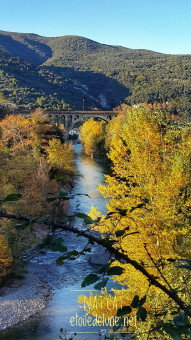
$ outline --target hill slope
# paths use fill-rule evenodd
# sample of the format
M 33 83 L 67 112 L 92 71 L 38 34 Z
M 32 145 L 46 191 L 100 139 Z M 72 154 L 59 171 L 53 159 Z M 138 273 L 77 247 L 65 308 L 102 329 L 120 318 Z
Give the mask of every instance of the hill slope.
M 14 102 L 21 105 L 26 104 L 30 106 L 40 105 L 46 107 L 67 107 L 66 103 L 73 107 L 78 109 L 82 108 L 82 103 L 85 99 L 85 109 L 95 107 L 109 109 L 124 101 L 130 104 L 141 102 L 155 102 L 174 101 L 179 109 L 190 111 L 191 104 L 191 83 L 190 79 L 191 71 L 191 55 L 167 55 L 146 50 L 135 50 L 117 46 L 112 46 L 101 44 L 86 38 L 76 36 L 50 37 L 43 37 L 33 34 L 13 33 L 0 31 L 0 90 Z

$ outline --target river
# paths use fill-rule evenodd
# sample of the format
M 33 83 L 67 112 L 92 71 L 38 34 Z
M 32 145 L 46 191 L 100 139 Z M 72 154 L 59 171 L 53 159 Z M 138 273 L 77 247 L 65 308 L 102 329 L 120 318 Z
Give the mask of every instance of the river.
M 84 308 L 79 308 L 78 300 L 78 296 L 84 294 L 88 295 L 90 289 L 93 290 L 92 286 L 81 289 L 81 283 L 84 277 L 92 272 L 92 265 L 88 259 L 88 254 L 86 257 L 82 256 L 75 261 L 65 261 L 64 265 L 59 268 L 60 277 L 59 284 L 55 284 L 56 287 L 53 287 L 54 294 L 50 300 L 45 310 L 40 311 L 38 318 L 34 318 L 29 322 L 22 324 L 21 327 L 13 328 L 6 336 L 6 340 L 48 340 L 61 339 L 91 340 L 105 339 L 104 333 L 107 330 L 100 326 L 86 326 L 85 321 L 86 313 Z M 80 175 L 76 180 L 75 185 L 71 193 L 76 197 L 70 201 L 72 212 L 82 212 L 87 214 L 90 210 L 92 206 L 96 206 L 100 212 L 104 213 L 106 210 L 105 201 L 99 192 L 97 191 L 98 183 L 103 183 L 105 170 L 102 164 L 83 155 L 81 151 L 81 144 L 74 145 L 76 156 L 76 165 Z M 59 231 L 59 236 L 63 237 L 69 250 L 81 250 L 88 240 L 69 233 Z M 33 264 L 55 266 L 55 261 L 59 254 L 49 251 L 44 254 L 37 255 L 30 262 Z M 92 251 L 95 257 L 100 255 L 103 250 L 94 245 Z M 75 226 L 82 227 L 82 220 L 79 219 L 75 222 Z M 76 195 L 76 194 L 89 194 L 89 197 Z M 110 282 L 108 289 L 112 286 Z

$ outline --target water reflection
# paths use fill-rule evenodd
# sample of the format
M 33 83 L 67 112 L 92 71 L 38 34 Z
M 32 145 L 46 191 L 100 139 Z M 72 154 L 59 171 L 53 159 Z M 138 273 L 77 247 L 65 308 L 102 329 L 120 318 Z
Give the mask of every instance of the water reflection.
M 72 203 L 73 210 L 79 210 L 85 213 L 89 213 L 91 206 L 95 205 L 102 214 L 106 211 L 105 202 L 102 196 L 97 189 L 99 183 L 104 183 L 104 177 L 105 169 L 103 165 L 88 157 L 84 155 L 83 156 L 81 144 L 75 145 L 75 150 L 78 156 L 76 160 L 77 168 L 81 176 L 80 176 L 76 182 L 72 193 L 75 194 L 79 193 L 88 194 L 89 198 L 85 196 L 76 196 Z

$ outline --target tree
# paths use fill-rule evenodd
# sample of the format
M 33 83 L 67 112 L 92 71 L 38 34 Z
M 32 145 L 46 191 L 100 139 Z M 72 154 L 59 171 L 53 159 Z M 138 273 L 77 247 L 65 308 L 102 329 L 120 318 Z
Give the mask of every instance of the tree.
M 54 178 L 50 179 L 50 166 L 47 160 L 46 148 L 49 144 L 49 140 L 53 139 L 57 143 L 59 136 L 59 132 L 58 128 L 50 124 L 50 120 L 48 116 L 44 114 L 42 110 L 36 110 L 29 118 L 21 115 L 10 115 L 0 122 L 1 133 L 0 146 L 0 205 L 3 204 L 3 209 L 12 214 L 26 214 L 30 216 L 34 215 L 39 217 L 49 213 L 53 210 L 53 206 L 47 201 L 47 196 L 50 191 L 56 195 L 58 192 L 58 184 Z M 0 268 L 4 276 L 17 267 L 16 263 L 18 254 L 21 258 L 21 254 L 17 250 L 18 247 L 22 248 L 31 245 L 32 242 L 36 241 L 36 232 L 31 233 L 30 226 L 24 231 L 22 230 L 19 238 L 14 222 L 10 224 L 4 220 L 0 220 L 0 227 L 2 235 L 1 241 L 2 251 L 1 255 Z M 61 175 L 63 175 L 65 180 L 69 181 L 74 165 L 72 162 L 73 153 L 70 146 L 65 145 L 61 148 L 64 153 L 57 155 L 57 159 L 65 157 L 65 162 L 64 173 L 59 172 L 61 181 Z M 9 251 L 13 261 L 5 261 L 3 255 Z M 35 231 L 39 230 L 39 224 L 34 226 Z M 2 200 L 7 196 L 9 200 Z M 44 226 L 48 232 L 48 227 Z M 19 196 L 19 200 L 15 199 Z M 54 149 L 55 152 L 59 151 Z
M 13 260 L 10 248 L 9 249 L 8 243 L 4 236 L 0 234 L 0 283 L 4 276 L 5 276 L 10 273 L 10 268 L 13 261 Z
M 36 101 L 37 105 L 41 107 L 43 107 L 45 103 L 45 99 L 42 95 L 41 97 L 38 97 Z
M 135 332 L 133 338 L 140 335 L 142 339 L 147 338 L 157 339 L 156 332 L 158 331 L 160 335 L 158 339 L 161 339 L 161 333 L 163 338 L 167 339 L 166 334 L 172 335 L 173 339 L 178 339 L 178 335 L 190 334 L 189 330 L 190 326 L 188 316 L 191 317 L 191 310 L 178 295 L 176 291 L 160 283 L 159 278 L 151 275 L 145 266 L 132 259 L 126 254 L 124 254 L 121 250 L 116 248 L 113 241 L 111 242 L 108 238 L 104 239 L 87 230 L 79 229 L 66 223 L 62 224 L 57 221 L 53 222 L 51 216 L 46 216 L 45 219 L 47 224 L 53 227 L 53 231 L 57 228 L 68 231 L 88 239 L 88 242 L 85 248 L 80 251 L 67 252 L 67 248 L 62 245 L 62 239 L 58 239 L 54 240 L 51 236 L 47 241 L 47 237 L 43 242 L 39 244 L 40 249 L 44 246 L 50 246 L 54 243 L 52 250 L 57 251 L 61 251 L 65 254 L 57 259 L 57 264 L 62 265 L 64 259 L 71 259 L 73 260 L 87 253 L 89 244 L 94 242 L 106 248 L 109 253 L 122 263 L 129 264 L 145 277 L 149 280 L 150 286 L 156 287 L 175 303 L 174 308 L 173 315 L 177 314 L 181 309 L 185 312 L 174 316 L 172 324 L 170 321 L 165 323 L 162 319 L 157 325 L 153 324 L 151 329 L 146 329 L 143 334 L 137 333 L 138 331 L 135 324 Z M 99 326 L 101 322 L 99 315 L 100 310 L 106 312 L 104 319 L 107 320 L 109 310 L 110 315 L 117 311 L 118 316 L 117 329 L 123 325 L 125 319 L 118 317 L 131 313 L 133 308 L 137 312 L 136 316 L 141 326 L 147 315 L 147 311 L 143 306 L 145 303 L 147 296 L 140 298 L 138 295 L 134 296 L 131 306 L 126 306 L 122 307 L 121 303 L 120 304 L 120 308 L 117 310 L 116 305 L 117 300 L 110 295 L 106 297 L 110 304 L 110 308 L 105 302 L 102 293 L 102 297 L 98 296 L 98 298 L 89 303 L 86 297 L 86 302 L 82 301 L 83 309 L 86 304 L 85 312 L 90 312 L 91 307 L 91 313 L 96 308 L 96 315 L 99 319 Z M 84 287 L 101 279 L 101 281 L 96 284 L 94 288 L 97 289 L 104 287 L 109 278 L 103 279 L 103 276 L 108 275 L 120 275 L 123 273 L 123 269 L 118 266 L 112 266 L 112 260 L 111 263 L 102 267 L 93 274 L 88 275 L 83 281 L 82 286 Z M 25 216 L 21 216 L 13 215 L 0 211 L 0 218 L 11 219 L 26 223 L 38 223 L 38 219 Z M 87 215 L 79 213 L 68 217 L 69 220 L 73 219 L 77 217 L 83 218 L 86 224 L 91 222 Z M 60 192 L 60 196 L 51 197 L 51 199 L 57 199 L 61 202 L 69 199 L 65 192 Z M 187 262 L 182 267 L 191 270 L 191 263 Z M 125 323 L 125 333 L 127 330 L 132 324 Z M 126 290 L 122 290 L 123 297 L 127 298 Z M 162 311 L 160 309 L 159 316 L 167 315 Z M 95 305 L 102 306 L 98 309 Z M 120 295 L 120 302 L 126 301 L 122 300 Z M 121 334 L 122 330 L 117 332 Z M 153 336 L 153 331 L 155 332 L 154 337 Z M 115 294 L 119 292 L 116 290 Z
M 163 285 L 172 291 L 176 291 L 179 298 L 184 300 L 185 305 L 190 306 L 190 273 L 184 269 L 184 276 L 178 266 L 182 258 L 190 259 L 190 212 L 189 207 L 191 202 L 190 187 L 190 154 L 191 132 L 188 125 L 178 125 L 170 124 L 164 113 L 159 110 L 152 112 L 141 107 L 137 109 L 129 109 L 123 118 L 116 117 L 112 122 L 113 127 L 109 156 L 113 165 L 113 176 L 106 176 L 106 184 L 100 186 L 100 191 L 109 202 L 107 206 L 108 212 L 107 216 L 102 216 L 93 229 L 102 233 L 121 253 L 130 257 L 148 271 L 151 276 L 155 278 Z M 155 328 L 157 321 L 161 321 L 161 310 L 163 310 L 162 322 L 168 322 L 171 313 L 176 311 L 173 301 L 166 297 L 165 293 L 152 284 L 148 277 L 129 264 L 113 261 L 112 266 L 119 266 L 123 269 L 121 274 L 114 277 L 115 281 L 126 287 L 125 296 L 123 300 L 124 306 L 130 306 L 135 296 L 146 297 L 144 307 L 145 318 L 147 311 L 149 316 L 147 323 L 140 323 L 139 332 L 143 333 Z M 92 309 L 88 312 L 99 315 L 103 312 Z M 96 217 L 95 208 L 89 216 Z M 104 296 L 106 302 L 108 294 L 106 290 Z M 160 335 L 156 331 L 155 337 L 160 339 Z M 109 310 L 107 316 L 112 315 Z M 130 314 L 135 311 L 131 308 Z M 117 313 L 117 309 L 113 313 Z
M 84 149 L 84 152 L 88 155 L 92 157 L 94 157 L 93 156 L 97 149 L 97 143 L 98 143 L 102 133 L 102 126 L 103 122 L 97 122 L 92 118 L 85 122 L 80 129 L 80 139 Z
M 49 146 L 46 148 L 47 156 L 48 163 L 50 164 L 52 177 L 58 181 L 63 184 L 69 183 L 71 181 L 71 177 L 75 174 L 74 153 L 72 143 L 67 143 L 61 144 L 61 140 L 52 139 L 54 140 L 49 141 Z
M 54 138 L 58 139 L 62 139 L 62 135 L 61 131 L 55 124 L 51 124 L 50 118 L 47 116 L 42 109 L 38 108 L 33 112 L 31 114 L 31 120 L 33 125 L 34 135 L 35 133 L 34 149 L 37 154 L 44 154 L 45 152 L 46 147 L 49 145 L 49 141 L 53 139 Z
M 83 286 L 96 282 L 95 289 L 100 289 L 105 286 L 110 275 L 114 275 L 113 279 L 125 287 L 122 303 L 123 308 L 108 310 L 107 305 L 108 292 L 104 291 L 102 297 L 98 296 L 102 301 L 103 309 L 99 310 L 92 307 L 89 313 L 100 315 L 104 311 L 107 317 L 116 314 L 120 316 L 136 314 L 139 322 L 139 327 L 136 332 L 137 337 L 159 339 L 167 339 L 174 334 L 180 338 L 181 334 L 190 334 L 188 316 L 191 317 L 190 302 L 190 272 L 191 268 L 190 255 L 190 198 L 190 153 L 191 133 L 189 125 L 171 123 L 162 111 L 156 110 L 152 112 L 140 107 L 136 109 L 131 109 L 121 118 L 117 117 L 113 122 L 114 126 L 110 133 L 110 150 L 109 155 L 113 165 L 113 174 L 106 177 L 106 185 L 100 186 L 100 190 L 108 200 L 108 212 L 106 216 L 100 216 L 95 209 L 89 215 L 97 218 L 96 224 L 92 227 L 93 232 L 83 231 L 69 225 L 53 222 L 51 216 L 46 216 L 45 220 L 48 225 L 70 231 L 88 238 L 90 242 L 96 242 L 102 245 L 114 256 L 108 264 L 87 277 L 83 282 Z M 62 144 L 56 140 L 51 142 L 46 152 L 53 167 L 64 168 Z M 28 222 L 38 222 L 38 218 L 8 214 L 3 209 L 0 213 L 0 217 Z M 70 199 L 62 191 L 59 196 L 55 194 L 51 195 L 51 199 L 61 201 Z M 61 258 L 61 262 L 66 258 L 76 257 L 85 252 L 84 248 L 81 252 L 69 253 Z M 79 214 L 75 216 L 83 218 L 85 223 L 93 223 L 85 214 Z M 118 297 L 118 292 L 114 291 L 115 296 L 109 299 L 113 300 Z M 95 235 L 95 231 L 101 232 L 101 237 Z M 74 219 L 75 215 L 68 216 L 69 220 Z M 6 197 L 4 203 L 10 200 Z M 60 156 L 55 158 L 55 153 Z M 144 322 L 148 314 L 148 320 Z M 171 324 L 173 314 L 175 315 Z
M 0 103 L 2 103 L 6 101 L 6 97 L 5 99 L 4 93 L 0 92 Z
M 21 150 L 19 149 L 26 150 L 30 150 L 32 147 L 35 137 L 33 129 L 33 124 L 30 119 L 23 117 L 25 116 L 19 115 L 10 115 L 0 122 L 1 134 L 1 138 L 3 145 L 9 147 L 12 151 Z

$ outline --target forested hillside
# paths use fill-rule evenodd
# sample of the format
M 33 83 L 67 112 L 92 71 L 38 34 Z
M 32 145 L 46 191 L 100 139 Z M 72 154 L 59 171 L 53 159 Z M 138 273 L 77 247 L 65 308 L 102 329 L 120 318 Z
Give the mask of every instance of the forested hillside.
M 86 109 L 95 107 L 100 108 L 110 109 L 124 102 L 131 105 L 141 102 L 163 102 L 170 101 L 176 106 L 178 111 L 191 112 L 191 101 L 190 97 L 191 89 L 191 55 L 167 55 L 146 50 L 135 50 L 117 46 L 104 45 L 82 37 L 74 36 L 67 36 L 51 38 L 30 34 L 11 33 L 0 31 L 0 91 L 13 102 L 19 105 L 27 105 L 31 107 L 40 106 L 46 108 L 72 108 L 81 109 L 84 100 Z

